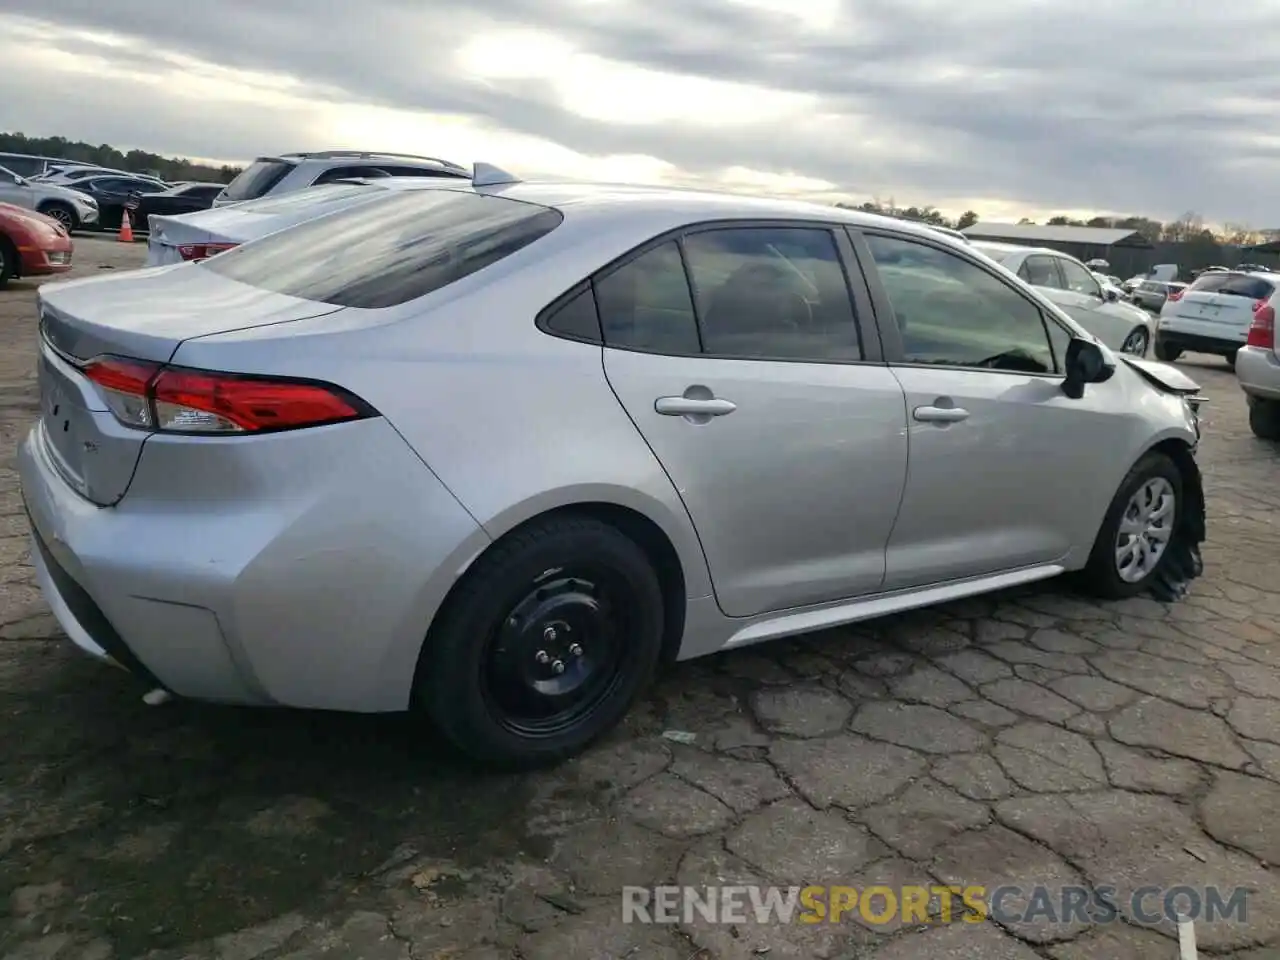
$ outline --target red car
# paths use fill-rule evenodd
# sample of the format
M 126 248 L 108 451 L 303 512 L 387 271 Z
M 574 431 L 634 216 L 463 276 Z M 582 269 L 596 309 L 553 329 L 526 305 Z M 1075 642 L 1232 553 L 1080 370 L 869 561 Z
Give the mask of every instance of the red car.
M 71 269 L 73 246 L 70 236 L 60 223 L 53 219 L 25 208 L 0 202 L 0 288 L 12 278 L 62 273 Z

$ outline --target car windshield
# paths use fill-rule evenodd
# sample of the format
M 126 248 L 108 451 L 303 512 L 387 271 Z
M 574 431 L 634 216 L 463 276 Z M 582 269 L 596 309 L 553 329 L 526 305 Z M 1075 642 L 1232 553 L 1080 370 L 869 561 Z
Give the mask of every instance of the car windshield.
M 282 159 L 259 158 L 236 177 L 224 190 L 224 196 L 227 200 L 237 202 L 259 198 L 265 194 L 283 179 L 295 166 L 291 163 Z
M 408 192 L 380 192 L 375 200 L 279 231 L 202 262 L 200 267 L 232 280 L 285 295 L 345 307 L 372 309 L 397 305 L 427 295 L 508 257 L 554 230 L 564 219 L 559 210 L 516 200 L 458 190 L 427 190 Z

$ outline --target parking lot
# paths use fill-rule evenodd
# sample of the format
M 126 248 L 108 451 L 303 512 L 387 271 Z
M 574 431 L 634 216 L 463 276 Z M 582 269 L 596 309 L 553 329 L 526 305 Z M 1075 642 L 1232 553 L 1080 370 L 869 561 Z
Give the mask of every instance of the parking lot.
M 232 709 L 183 703 L 146 707 L 139 683 L 70 650 L 35 586 L 12 452 L 35 415 L 33 282 L 0 291 L 0 418 L 6 458 L 0 478 L 0 711 L 0 897 L 0 957 L 46 960 L 123 958 L 440 960 L 733 960 L 737 957 L 1022 960 L 1169 960 L 1177 954 L 1170 925 L 1144 930 L 1131 915 L 1108 924 L 1032 922 L 903 926 L 871 924 L 855 910 L 840 924 L 622 923 L 623 886 L 739 884 L 1111 886 L 1125 899 L 1140 887 L 1247 888 L 1247 921 L 1197 924 L 1201 952 L 1253 960 L 1280 957 L 1280 729 L 1280 451 L 1249 434 L 1243 397 L 1222 361 L 1192 356 L 1181 364 L 1209 396 L 1201 455 L 1210 519 L 1204 574 L 1185 601 L 1167 606 L 1143 599 L 1099 606 L 1054 583 L 674 666 L 609 740 L 564 767 L 518 777 L 478 775 L 453 762 L 425 731 L 408 720 Z M 77 237 L 76 277 L 141 265 L 145 246 Z

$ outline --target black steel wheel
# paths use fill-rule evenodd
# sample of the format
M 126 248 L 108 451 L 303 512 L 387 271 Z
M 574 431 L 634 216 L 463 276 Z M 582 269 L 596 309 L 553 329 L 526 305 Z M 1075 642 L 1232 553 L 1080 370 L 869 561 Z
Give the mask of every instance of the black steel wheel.
M 415 679 L 415 701 L 448 740 L 464 754 L 489 766 L 524 768 L 554 763 L 576 753 L 618 723 L 655 672 L 662 644 L 663 598 L 657 575 L 643 550 L 617 529 L 591 517 L 551 516 L 512 533 L 483 555 L 451 596 L 426 638 Z

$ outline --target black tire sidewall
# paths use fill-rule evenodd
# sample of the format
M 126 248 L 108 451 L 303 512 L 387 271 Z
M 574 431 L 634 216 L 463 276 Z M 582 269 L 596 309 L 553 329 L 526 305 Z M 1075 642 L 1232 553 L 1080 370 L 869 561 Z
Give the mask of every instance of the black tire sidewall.
M 16 255 L 6 237 L 0 237 L 0 287 L 4 287 L 12 277 L 16 276 L 16 262 L 11 262 Z
M 1280 401 L 1248 397 L 1248 412 L 1250 429 L 1258 439 L 1269 441 L 1280 441 Z
M 77 226 L 78 218 L 73 210 L 69 205 L 58 202 L 53 202 L 45 205 L 39 212 L 54 219 L 58 219 L 60 223 L 64 222 L 50 211 L 60 211 L 65 213 L 69 219 L 69 222 L 63 224 L 70 233 Z
M 1181 356 L 1182 350 L 1167 343 L 1161 340 L 1157 337 L 1154 342 L 1154 355 L 1156 359 L 1162 362 L 1174 362 Z
M 1143 347 L 1142 351 L 1129 354 L 1140 358 L 1145 357 L 1151 347 L 1151 338 L 1149 332 L 1145 328 L 1139 327 L 1131 331 L 1124 342 L 1127 343 L 1137 334 L 1141 335 L 1143 339 Z
M 1141 580 L 1131 583 L 1120 578 L 1115 561 L 1115 544 L 1123 515 L 1133 495 L 1143 484 L 1157 477 L 1162 477 L 1170 482 L 1175 494 L 1174 538 L 1179 535 L 1182 514 L 1186 507 L 1181 473 L 1172 459 L 1160 452 L 1152 451 L 1143 456 L 1128 473 L 1118 489 L 1100 527 L 1085 573 L 1090 585 L 1105 596 L 1117 599 L 1139 595 L 1147 590 L 1165 564 L 1174 545 L 1171 541 L 1155 568 Z
M 415 684 L 414 700 L 456 749 L 472 760 L 491 766 L 518 770 L 550 764 L 577 753 L 620 722 L 654 674 L 661 654 L 663 627 L 663 597 L 658 577 L 643 550 L 617 529 L 591 518 L 554 518 L 517 534 L 511 544 L 498 544 L 492 552 L 481 557 L 427 636 Z M 610 566 L 627 580 L 635 594 L 633 641 L 638 644 L 615 689 L 588 720 L 558 735 L 537 739 L 523 737 L 504 726 L 492 714 L 482 690 L 481 673 L 489 636 L 543 572 L 587 558 Z

